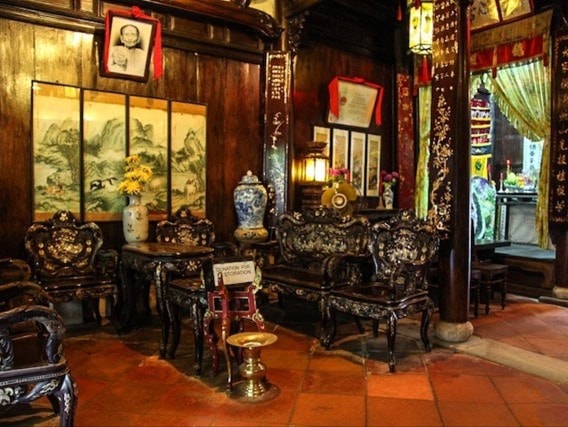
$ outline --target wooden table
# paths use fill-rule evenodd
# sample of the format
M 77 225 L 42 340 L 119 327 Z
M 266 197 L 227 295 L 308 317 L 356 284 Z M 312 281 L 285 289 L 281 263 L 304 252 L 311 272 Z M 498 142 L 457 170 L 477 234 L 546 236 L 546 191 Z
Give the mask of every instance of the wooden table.
M 510 246 L 512 241 L 506 240 L 482 239 L 475 240 L 474 249 L 476 252 L 477 256 L 480 260 L 493 258 L 496 248 Z
M 140 290 L 145 290 L 153 283 L 156 289 L 156 302 L 158 311 L 161 316 L 166 316 L 165 301 L 165 292 L 164 285 L 169 271 L 182 271 L 186 273 L 192 273 L 199 274 L 204 262 L 212 258 L 213 254 L 213 248 L 205 246 L 195 246 L 167 243 L 145 242 L 127 244 L 122 247 L 121 262 L 121 269 L 123 293 L 123 321 L 120 329 L 121 333 L 127 332 L 133 328 L 136 313 L 137 299 Z M 169 328 L 169 322 L 162 322 L 162 343 L 160 347 L 160 356 L 165 357 L 165 344 L 168 340 Z M 149 314 L 149 308 L 146 303 L 146 310 Z

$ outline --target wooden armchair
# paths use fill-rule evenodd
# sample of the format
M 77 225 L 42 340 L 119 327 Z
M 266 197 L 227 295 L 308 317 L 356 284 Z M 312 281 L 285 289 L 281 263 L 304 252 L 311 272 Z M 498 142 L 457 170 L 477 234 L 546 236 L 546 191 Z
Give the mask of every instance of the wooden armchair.
M 416 218 L 413 211 L 404 210 L 397 216 L 391 218 L 387 221 L 377 223 L 372 226 L 369 246 L 374 269 L 372 276 L 369 281 L 362 281 L 355 284 L 332 289 L 328 301 L 333 326 L 332 339 L 335 334 L 335 309 L 363 318 L 373 319 L 374 332 L 377 336 L 379 320 L 385 319 L 387 323 L 387 338 L 390 373 L 395 371 L 395 360 L 394 351 L 398 319 L 417 313 L 422 313 L 420 332 L 426 351 L 431 351 L 431 344 L 427 335 L 433 303 L 428 294 L 428 278 L 430 263 L 436 258 L 438 247 L 438 240 L 432 226 Z
M 49 398 L 55 413 L 59 414 L 61 426 L 73 426 L 77 397 L 76 385 L 69 371 L 62 347 L 64 329 L 63 320 L 55 311 L 46 306 L 52 301 L 40 286 L 31 282 L 14 282 L 0 286 L 0 300 L 3 304 L 0 308 L 0 397 L 0 411 L 6 410 L 19 404 L 29 403 L 45 396 Z
M 28 229 L 25 236 L 25 248 L 33 274 L 32 278 L 45 289 L 55 302 L 65 302 L 76 300 L 88 302 L 98 322 L 101 323 L 101 316 L 98 306 L 98 300 L 105 297 L 110 307 L 111 317 L 114 317 L 119 299 L 118 262 L 118 253 L 113 250 L 103 250 L 103 236 L 99 226 L 92 222 L 79 223 L 69 211 L 57 211 L 50 220 L 33 223 Z
M 320 318 L 320 343 L 327 348 L 331 340 L 327 301 L 331 289 L 346 283 L 353 283 L 361 276 L 360 263 L 348 263 L 341 262 L 343 255 L 352 255 L 346 259 L 352 260 L 360 255 L 367 260 L 369 235 L 369 221 L 363 216 L 344 216 L 336 210 L 322 206 L 317 208 L 308 208 L 298 212 L 286 212 L 279 217 L 276 234 L 279 253 L 275 263 L 263 266 L 263 286 L 281 295 L 291 296 L 316 303 Z
M 201 373 L 203 330 L 203 317 L 207 304 L 201 276 L 202 266 L 191 262 L 186 265 L 182 263 L 169 271 L 164 290 L 164 304 L 166 312 L 162 317 L 162 330 L 161 357 L 174 358 L 179 343 L 181 331 L 181 311 L 188 311 L 193 321 L 193 330 L 196 344 L 195 367 L 197 374 Z M 214 224 L 208 218 L 199 218 L 193 215 L 188 206 L 184 205 L 170 218 L 158 223 L 156 229 L 156 241 L 164 243 L 174 243 L 197 246 L 206 246 L 214 248 L 214 256 L 233 256 L 237 254 L 238 250 L 237 246 L 231 242 L 215 242 Z M 168 346 L 170 326 L 172 330 L 172 339 L 171 346 Z
M 31 269 L 27 262 L 21 259 L 13 258 L 2 258 L 0 261 L 0 284 L 4 284 L 12 282 L 21 281 L 28 281 L 31 277 L 32 274 Z

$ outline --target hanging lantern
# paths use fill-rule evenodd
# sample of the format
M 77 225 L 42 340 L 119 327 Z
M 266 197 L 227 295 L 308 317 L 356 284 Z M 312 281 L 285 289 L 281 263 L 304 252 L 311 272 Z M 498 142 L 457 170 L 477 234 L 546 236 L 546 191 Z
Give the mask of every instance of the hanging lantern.
M 409 5 L 409 48 L 413 53 L 425 55 L 432 53 L 433 24 L 433 2 L 430 0 L 410 0 Z

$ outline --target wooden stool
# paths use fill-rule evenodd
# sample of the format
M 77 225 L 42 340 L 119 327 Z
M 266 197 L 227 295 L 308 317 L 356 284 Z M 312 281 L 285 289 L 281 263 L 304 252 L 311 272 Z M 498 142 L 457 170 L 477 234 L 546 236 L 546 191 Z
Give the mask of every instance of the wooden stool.
M 493 295 L 494 287 L 500 287 L 501 295 L 501 305 L 504 310 L 506 303 L 507 282 L 508 270 L 508 265 L 502 264 L 497 264 L 489 262 L 477 262 L 472 265 L 472 269 L 477 269 L 481 272 L 480 286 L 484 288 L 486 297 L 485 313 L 488 314 L 490 310 L 489 305 Z
M 473 267 L 470 274 L 470 295 L 472 296 L 474 307 L 474 318 L 478 318 L 479 311 L 480 291 L 480 283 L 482 275 L 481 271 Z

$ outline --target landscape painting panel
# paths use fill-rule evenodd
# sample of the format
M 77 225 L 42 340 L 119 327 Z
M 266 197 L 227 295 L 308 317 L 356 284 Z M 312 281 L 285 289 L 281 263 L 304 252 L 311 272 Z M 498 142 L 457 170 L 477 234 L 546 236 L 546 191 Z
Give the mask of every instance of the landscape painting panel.
M 379 192 L 378 186 L 379 182 L 380 158 L 381 138 L 380 135 L 369 134 L 367 138 L 367 162 L 366 185 L 366 196 L 373 197 L 379 197 Z
M 331 129 L 326 127 L 314 126 L 313 131 L 313 140 L 315 141 L 326 142 L 327 144 L 324 149 L 322 153 L 329 158 L 330 154 L 331 133 Z
M 129 102 L 130 125 L 129 130 L 129 155 L 139 155 L 143 164 L 149 166 L 153 172 L 153 177 L 142 193 L 142 203 L 148 207 L 150 220 L 159 220 L 167 218 L 168 196 L 168 101 L 161 99 L 131 96 Z
M 83 113 L 84 211 L 85 221 L 114 221 L 122 219 L 122 211 L 127 202 L 126 197 L 118 193 L 117 188 L 123 177 L 124 171 L 126 151 L 126 96 L 122 94 L 85 90 L 83 94 Z
M 80 92 L 79 88 L 36 82 L 32 82 L 33 102 L 33 187 L 34 221 L 40 221 L 52 217 L 57 210 L 70 210 L 78 219 L 80 214 Z
M 333 129 L 332 150 L 332 155 L 331 164 L 333 169 L 340 169 L 348 167 L 348 139 L 349 133 L 347 130 L 337 129 Z
M 206 215 L 206 105 L 177 102 L 172 102 L 171 107 L 171 209 L 173 213 L 185 204 L 189 207 L 194 215 L 201 217 Z
M 366 137 L 365 133 L 357 132 L 351 132 L 351 146 L 350 169 L 351 183 L 358 191 L 361 196 L 364 192 L 365 156 L 365 143 Z

